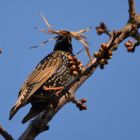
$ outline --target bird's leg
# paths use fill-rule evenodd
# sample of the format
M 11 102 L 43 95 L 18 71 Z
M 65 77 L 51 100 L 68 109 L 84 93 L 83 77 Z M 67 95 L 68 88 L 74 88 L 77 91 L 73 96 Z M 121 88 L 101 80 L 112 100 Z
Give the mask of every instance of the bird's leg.
M 87 100 L 86 98 L 83 98 L 79 100 L 77 100 L 75 96 L 72 96 L 71 100 L 75 105 L 76 103 L 76 105 L 79 109 L 80 111 L 85 110 L 87 110 L 87 106 L 84 104 L 88 101 Z
M 60 86 L 61 87 L 48 87 L 44 86 L 41 88 L 45 91 L 54 90 L 55 91 L 56 89 L 56 91 L 55 95 L 58 96 L 60 92 L 64 87 Z M 57 90 L 58 90 L 58 91 L 57 92 Z
M 50 90 L 60 90 L 64 88 L 62 87 L 49 87 L 43 86 L 43 90 L 47 91 Z
M 63 87 L 57 91 L 55 94 L 56 96 L 60 96 L 58 95 L 60 94 L 62 89 L 63 89 Z

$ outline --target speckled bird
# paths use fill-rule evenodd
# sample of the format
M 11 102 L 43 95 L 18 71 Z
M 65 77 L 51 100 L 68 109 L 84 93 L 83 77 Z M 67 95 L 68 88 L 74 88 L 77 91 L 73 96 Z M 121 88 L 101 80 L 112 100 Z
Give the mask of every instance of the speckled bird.
M 87 44 L 85 37 L 81 34 L 86 31 L 87 31 L 87 29 L 79 31 L 80 32 L 72 32 L 64 30 L 60 30 L 56 31 L 51 28 L 51 29 L 47 30 L 51 33 L 56 34 L 58 35 L 55 37 L 56 41 L 53 52 L 49 54 L 42 60 L 40 62 L 36 67 L 34 71 L 29 75 L 27 79 L 24 83 L 19 92 L 18 100 L 12 108 L 10 112 L 9 120 L 10 119 L 11 120 L 17 111 L 22 107 L 28 104 L 30 102 L 32 106 L 28 114 L 23 118 L 22 123 L 24 123 L 33 118 L 46 108 L 53 101 L 54 97 L 56 97 L 60 95 L 59 91 L 60 91 L 65 88 L 68 84 L 74 80 L 77 75 L 81 73 L 83 67 L 81 63 L 76 57 L 73 52 L 73 48 L 71 42 L 73 37 L 74 38 L 81 41 L 84 45 Z M 46 24 L 46 25 L 50 27 L 50 26 L 42 14 L 43 21 L 44 20 Z

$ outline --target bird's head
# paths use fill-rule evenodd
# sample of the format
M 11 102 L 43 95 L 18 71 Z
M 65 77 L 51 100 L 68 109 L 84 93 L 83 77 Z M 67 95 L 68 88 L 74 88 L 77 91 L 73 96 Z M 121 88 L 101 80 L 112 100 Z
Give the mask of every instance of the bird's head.
M 70 35 L 58 35 L 56 41 L 54 48 L 54 51 L 59 50 L 63 51 L 67 51 L 71 53 L 73 52 L 72 43 L 71 44 L 72 40 L 72 39 Z
M 86 41 L 86 36 L 83 35 L 83 33 L 89 31 L 92 27 L 92 26 L 86 29 L 81 29 L 80 31 L 74 32 L 76 31 L 60 30 L 54 30 L 48 22 L 46 18 L 41 14 L 41 16 L 46 25 L 47 25 L 48 29 L 47 31 L 43 29 L 42 29 L 39 31 L 49 34 L 47 33 L 52 34 L 56 34 L 56 36 L 55 37 L 43 42 L 42 44 L 44 45 L 45 44 L 49 41 L 52 40 L 56 40 L 55 47 L 54 46 L 54 51 L 59 50 L 68 51 L 72 53 L 72 50 L 73 52 L 71 41 L 72 43 L 72 38 L 77 40 L 78 41 L 82 43 L 86 51 L 88 56 L 89 56 L 90 60 L 92 59 L 89 51 L 88 44 L 87 39 Z

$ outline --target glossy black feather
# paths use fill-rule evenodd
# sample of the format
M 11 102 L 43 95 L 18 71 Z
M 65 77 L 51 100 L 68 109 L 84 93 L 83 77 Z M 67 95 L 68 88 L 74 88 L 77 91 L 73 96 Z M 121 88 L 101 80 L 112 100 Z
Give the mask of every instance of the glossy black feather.
M 30 112 L 25 116 L 22 122 L 23 123 L 24 123 L 38 114 L 49 105 L 49 103 L 54 99 L 51 97 L 56 96 L 55 93 L 59 90 L 49 90 L 47 91 L 43 90 L 43 86 L 48 87 L 46 88 L 59 87 L 64 87 L 68 85 L 75 77 L 75 75 L 71 73 L 71 62 L 68 57 L 74 57 L 72 50 L 71 40 L 70 38 L 66 38 L 60 37 L 57 41 L 53 52 L 48 55 L 42 60 L 40 62 L 36 67 L 34 71 L 30 74 L 20 90 L 17 102 L 11 110 L 9 119 L 13 119 L 12 118 L 19 109 L 29 103 L 33 104 L 32 105 Z M 77 68 L 75 69 L 79 69 L 79 65 L 74 64 Z

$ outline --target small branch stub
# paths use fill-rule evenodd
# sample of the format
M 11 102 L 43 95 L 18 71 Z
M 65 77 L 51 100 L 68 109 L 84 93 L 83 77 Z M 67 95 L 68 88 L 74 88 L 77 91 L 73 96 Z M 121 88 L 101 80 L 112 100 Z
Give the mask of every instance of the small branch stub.
M 134 0 L 128 0 L 129 6 L 129 19 L 132 23 L 135 19 L 136 13 L 135 8 L 135 4 Z
M 4 136 L 2 137 L 5 138 L 5 140 L 14 140 L 10 134 L 0 126 L 0 135 Z
M 0 47 L 0 55 L 2 53 L 2 49 Z

